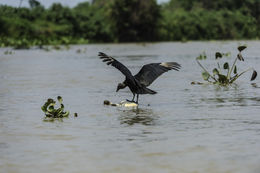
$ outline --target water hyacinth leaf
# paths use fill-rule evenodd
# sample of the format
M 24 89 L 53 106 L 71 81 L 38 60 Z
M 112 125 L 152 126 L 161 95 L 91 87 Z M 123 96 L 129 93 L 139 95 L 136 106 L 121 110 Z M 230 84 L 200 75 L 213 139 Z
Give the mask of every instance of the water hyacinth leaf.
M 220 74 L 219 73 L 218 69 L 214 68 L 213 70 L 213 74 L 216 75 Z
M 205 81 L 209 81 L 208 80 L 210 76 L 209 73 L 204 71 L 203 73 L 202 71 L 202 76 Z
M 63 108 L 60 108 L 56 110 L 56 115 L 60 116 L 63 112 Z
M 41 108 L 44 113 L 48 112 L 47 111 L 47 107 L 43 106 Z
M 225 69 L 229 69 L 229 65 L 226 61 L 226 63 L 224 63 L 223 68 Z
M 47 110 L 48 110 L 49 113 L 54 113 L 55 111 L 54 106 L 52 105 L 50 106 L 49 106 Z
M 215 55 L 215 59 L 222 58 L 222 54 L 220 52 L 216 52 Z
M 69 115 L 69 111 L 67 111 L 63 113 L 63 117 L 68 117 Z
M 55 101 L 53 99 L 49 98 L 48 97 L 47 103 L 55 103 Z
M 251 77 L 251 81 L 255 80 L 257 76 L 257 72 L 254 70 Z
M 238 49 L 240 52 L 247 48 L 244 44 L 243 46 L 239 46 Z
M 244 61 L 244 59 L 241 53 L 240 52 L 237 56 L 237 57 L 240 61 Z
M 234 69 L 233 73 L 234 71 L 234 74 L 237 74 L 237 66 L 235 66 Z
M 57 99 L 58 100 L 60 104 L 64 101 L 63 100 L 61 96 L 58 96 Z
M 223 84 L 224 85 L 228 84 L 228 80 L 226 76 L 221 74 L 217 75 L 219 76 L 219 80 L 218 78 L 219 83 Z
M 53 115 L 49 113 L 44 114 L 47 115 L 45 116 L 50 118 L 54 116 Z
M 55 101 L 52 99 L 50 98 L 46 101 L 48 102 L 44 102 L 46 103 L 41 107 L 42 111 L 46 113 L 48 110 L 47 110 L 50 105 L 55 105 Z

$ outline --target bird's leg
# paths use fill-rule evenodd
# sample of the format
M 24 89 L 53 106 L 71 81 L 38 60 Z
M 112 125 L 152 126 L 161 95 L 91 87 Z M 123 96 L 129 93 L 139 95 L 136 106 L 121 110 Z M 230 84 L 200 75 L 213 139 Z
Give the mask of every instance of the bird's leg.
M 128 102 L 134 102 L 135 94 L 133 92 L 133 97 L 131 101 L 127 99 Z
M 137 94 L 137 98 L 136 102 L 138 105 L 139 94 Z
M 135 94 L 133 93 L 132 103 L 133 101 L 134 103 Z

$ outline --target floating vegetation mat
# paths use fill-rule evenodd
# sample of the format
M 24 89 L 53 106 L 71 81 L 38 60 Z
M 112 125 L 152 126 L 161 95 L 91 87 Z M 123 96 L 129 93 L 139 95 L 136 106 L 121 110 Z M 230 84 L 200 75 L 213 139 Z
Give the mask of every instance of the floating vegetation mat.
M 63 102 L 63 100 L 61 96 L 58 96 L 57 99 L 59 103 L 59 108 L 56 104 L 56 101 L 52 100 L 54 99 L 49 98 L 41 108 L 43 112 L 44 112 L 46 117 L 45 116 L 45 121 L 51 121 L 55 119 L 55 118 L 60 119 L 66 117 L 68 117 L 70 113 L 68 112 L 70 111 L 64 111 L 64 106 L 62 102 Z M 76 113 L 74 113 L 74 116 L 76 117 L 79 115 Z

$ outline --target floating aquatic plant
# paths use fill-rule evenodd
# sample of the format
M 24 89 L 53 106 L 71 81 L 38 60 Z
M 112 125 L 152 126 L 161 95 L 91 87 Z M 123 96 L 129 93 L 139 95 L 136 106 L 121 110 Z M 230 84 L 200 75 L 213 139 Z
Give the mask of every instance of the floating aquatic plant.
M 69 115 L 69 111 L 64 111 L 64 105 L 62 104 L 63 100 L 61 96 L 58 96 L 57 99 L 60 105 L 60 107 L 58 108 L 54 108 L 56 107 L 56 103 L 53 99 L 49 98 L 41 108 L 44 113 L 45 113 L 46 117 L 51 118 L 59 118 L 68 117 Z
M 253 71 L 251 78 L 251 81 L 255 80 L 255 79 L 257 76 L 257 72 L 252 68 L 247 68 L 249 69 L 243 71 L 240 73 L 238 73 L 238 69 L 236 65 L 237 61 L 237 60 L 242 61 L 244 61 L 244 56 L 243 58 L 242 52 L 245 48 L 246 50 L 246 46 L 240 46 L 236 49 L 239 51 L 231 67 L 228 62 L 226 62 L 222 65 L 221 66 L 219 60 L 223 58 L 224 57 L 228 57 L 229 55 L 229 53 L 224 53 L 216 52 L 215 55 L 215 59 L 217 62 L 217 67 L 212 70 L 212 75 L 199 61 L 207 58 L 205 52 L 196 58 L 196 60 L 200 67 L 203 69 L 202 76 L 204 80 L 214 84 L 225 86 L 232 84 L 234 82 L 242 75 L 246 72 L 249 71 Z M 195 82 L 192 82 L 192 84 L 196 84 Z M 197 84 L 201 84 L 202 83 L 197 83 Z

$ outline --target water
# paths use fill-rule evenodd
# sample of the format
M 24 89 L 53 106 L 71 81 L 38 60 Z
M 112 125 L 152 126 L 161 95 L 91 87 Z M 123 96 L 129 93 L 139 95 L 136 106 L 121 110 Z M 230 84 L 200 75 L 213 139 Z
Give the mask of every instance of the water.
M 247 73 L 243 76 L 231 87 L 226 88 L 209 85 L 202 86 L 189 84 L 193 81 L 202 81 L 201 71 L 194 58 L 204 51 L 212 58 L 201 62 L 211 69 L 216 65 L 213 59 L 215 51 L 232 52 L 231 62 L 236 54 L 236 47 L 240 44 L 247 44 L 248 48 L 243 52 L 246 62 L 237 64 L 240 70 L 252 66 L 260 73 L 260 41 L 236 41 L 232 42 L 199 42 L 176 43 L 136 44 L 108 44 L 73 46 L 68 50 L 53 50 L 48 52 L 36 49 L 28 50 L 15 50 L 14 54 L 8 55 L 3 54 L 7 49 L 0 49 L 0 172 L 20 172 L 24 173 L 45 172 L 103 172 L 107 173 L 132 172 L 210 173 L 256 173 L 260 172 L 260 102 L 259 77 L 255 80 L 252 86 L 249 80 L 252 73 Z M 171 71 L 164 74 L 149 87 L 159 93 L 155 95 L 141 95 L 139 99 L 140 105 L 138 109 L 128 109 L 104 106 L 102 101 L 109 100 L 116 103 L 133 97 L 127 88 L 115 93 L 117 84 L 125 79 L 122 74 L 114 68 L 103 63 L 96 55 L 100 51 L 112 55 L 131 69 L 134 74 L 138 72 L 142 65 L 151 62 L 175 61 L 181 64 L 182 68 L 179 72 Z M 79 116 L 75 118 L 71 116 L 63 121 L 43 122 L 44 115 L 40 108 L 49 97 L 56 98 L 59 94 L 63 97 L 65 108 L 72 113 L 77 112 Z M 78 53 L 77 49 L 86 50 Z

